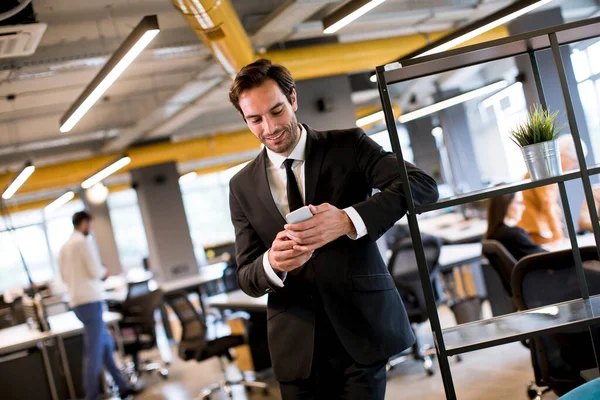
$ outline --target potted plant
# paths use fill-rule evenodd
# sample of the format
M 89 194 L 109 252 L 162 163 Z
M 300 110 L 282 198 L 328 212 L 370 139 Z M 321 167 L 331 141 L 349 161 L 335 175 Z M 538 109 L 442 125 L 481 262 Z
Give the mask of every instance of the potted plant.
M 558 111 L 552 113 L 539 105 L 534 105 L 530 110 L 530 114 L 527 120 L 522 124 L 513 129 L 511 133 L 512 139 L 521 148 L 523 156 L 532 180 L 537 180 L 559 175 L 562 173 L 558 141 L 557 139 L 564 126 L 557 127 L 556 122 Z

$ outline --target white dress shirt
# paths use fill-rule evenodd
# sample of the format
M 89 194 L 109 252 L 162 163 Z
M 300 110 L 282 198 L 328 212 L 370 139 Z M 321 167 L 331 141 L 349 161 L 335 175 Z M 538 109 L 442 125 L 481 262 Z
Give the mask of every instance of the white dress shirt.
M 61 249 L 59 253 L 58 260 L 59 268 L 62 279 L 66 285 L 70 296 L 70 303 L 72 307 L 104 300 L 104 286 L 102 280 L 106 273 L 106 269 L 102 266 L 95 248 L 90 240 L 80 232 L 75 230 L 71 236 Z
M 292 170 L 296 179 L 303 201 L 305 201 L 305 153 L 307 137 L 307 131 L 301 124 L 301 135 L 299 141 L 296 146 L 288 157 L 283 156 L 274 152 L 266 148 L 268 158 L 267 167 L 267 174 L 269 185 L 273 199 L 278 210 L 284 218 L 289 212 L 289 205 L 287 197 L 287 175 L 284 161 L 289 158 L 295 160 L 292 166 Z M 356 210 L 352 207 L 349 207 L 344 210 L 352 222 L 357 234 L 348 234 L 350 238 L 355 240 L 367 235 L 367 230 L 366 225 Z M 274 271 L 270 264 L 268 257 L 269 251 L 263 255 L 263 265 L 266 273 L 270 281 L 278 287 L 284 287 L 283 280 Z

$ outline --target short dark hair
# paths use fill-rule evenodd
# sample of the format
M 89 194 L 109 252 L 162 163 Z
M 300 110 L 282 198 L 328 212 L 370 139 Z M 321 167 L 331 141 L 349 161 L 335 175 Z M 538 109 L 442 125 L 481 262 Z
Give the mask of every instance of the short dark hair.
M 82 211 L 75 213 L 72 218 L 72 221 L 75 228 L 79 227 L 83 221 L 91 221 L 92 219 L 92 215 L 85 211 Z
M 243 92 L 257 87 L 263 84 L 266 80 L 271 79 L 275 81 L 291 104 L 291 95 L 295 87 L 295 82 L 289 70 L 285 66 L 274 64 L 269 59 L 260 59 L 247 65 L 240 70 L 230 87 L 229 94 L 230 101 L 242 116 L 244 116 L 239 104 L 239 97 Z

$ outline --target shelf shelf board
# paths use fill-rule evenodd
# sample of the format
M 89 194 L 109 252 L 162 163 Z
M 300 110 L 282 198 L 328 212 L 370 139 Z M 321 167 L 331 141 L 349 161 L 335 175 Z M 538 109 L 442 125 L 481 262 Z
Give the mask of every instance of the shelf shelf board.
M 434 203 L 416 207 L 416 213 L 419 214 L 435 210 L 442 209 L 489 198 L 506 194 L 543 186 L 576 179 L 581 177 L 580 170 L 568 172 L 558 176 L 535 181 L 527 180 L 483 189 L 446 198 L 441 199 Z M 600 166 L 597 171 L 600 173 Z
M 537 51 L 547 49 L 551 47 L 548 35 L 555 31 L 559 45 L 564 45 L 596 37 L 600 31 L 600 18 L 593 18 L 525 33 L 483 43 L 443 52 L 423 57 L 402 61 L 402 67 L 384 72 L 387 85 L 392 84 L 474 65 L 510 57 L 526 54 L 531 51 Z M 386 67 L 381 65 L 380 69 Z
M 588 299 L 579 299 L 553 305 L 506 315 L 494 318 L 461 325 L 443 330 L 443 334 L 446 347 L 446 352 L 449 356 L 482 349 L 522 340 L 536 335 L 545 334 L 561 331 L 566 327 L 585 327 L 596 324 L 600 319 L 600 296 L 593 296 Z

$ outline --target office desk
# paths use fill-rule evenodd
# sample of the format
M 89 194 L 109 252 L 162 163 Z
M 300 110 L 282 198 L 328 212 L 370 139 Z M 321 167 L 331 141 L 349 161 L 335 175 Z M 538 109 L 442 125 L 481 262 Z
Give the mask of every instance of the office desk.
M 451 269 L 454 267 L 475 262 L 481 258 L 482 254 L 482 243 L 470 243 L 468 244 L 442 245 L 440 256 L 438 262 L 439 266 L 442 271 Z
M 271 367 L 270 355 L 267 338 L 267 321 L 266 317 L 267 305 L 267 295 L 257 298 L 250 297 L 240 290 L 239 290 L 206 298 L 207 306 L 223 310 L 244 311 L 250 315 L 250 320 L 248 334 L 248 343 L 255 371 L 263 371 Z
M 268 298 L 266 295 L 258 298 L 254 298 L 249 296 L 240 290 L 238 290 L 231 292 L 217 295 L 207 298 L 207 302 L 210 307 L 221 309 L 226 309 L 248 311 L 259 311 L 266 312 Z
M 178 279 L 159 283 L 159 287 L 166 293 L 182 290 L 191 289 L 198 287 L 207 283 L 216 281 L 223 278 L 224 271 L 228 263 L 222 262 L 220 263 L 216 263 L 205 267 L 201 267 L 198 275 Z
M 463 215 L 455 212 L 430 217 L 419 217 L 419 232 L 439 237 L 447 244 L 457 244 L 478 241 L 484 236 L 487 229 L 487 220 L 478 218 L 465 219 Z M 397 224 L 408 227 L 407 218 L 403 217 Z
M 26 324 L 21 324 L 12 327 L 6 328 L 0 330 L 0 355 L 30 348 L 35 346 L 42 342 L 42 340 L 49 337 L 48 332 L 40 332 L 32 329 Z
M 53 399 L 58 399 L 56 384 L 47 352 L 46 340 L 53 339 L 57 340 L 58 347 L 62 365 L 65 372 L 65 377 L 71 398 L 76 398 L 74 387 L 65 351 L 63 339 L 69 337 L 79 334 L 83 332 L 83 325 L 76 316 L 74 312 L 70 311 L 65 313 L 52 316 L 47 319 L 51 330 L 47 332 L 41 332 L 32 329 L 26 324 L 22 324 L 0 330 L 0 355 L 6 354 L 28 349 L 37 345 L 41 350 L 50 391 Z M 121 314 L 106 311 L 103 315 L 104 321 L 108 324 L 115 325 L 121 318 Z M 117 325 L 117 342 L 122 350 L 122 344 Z

